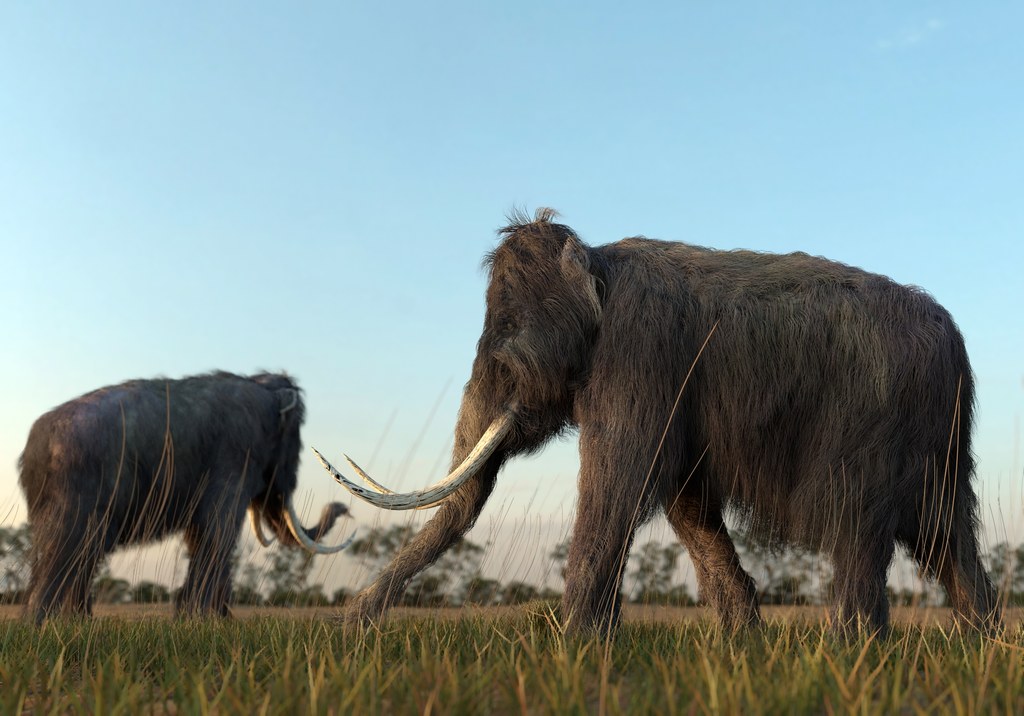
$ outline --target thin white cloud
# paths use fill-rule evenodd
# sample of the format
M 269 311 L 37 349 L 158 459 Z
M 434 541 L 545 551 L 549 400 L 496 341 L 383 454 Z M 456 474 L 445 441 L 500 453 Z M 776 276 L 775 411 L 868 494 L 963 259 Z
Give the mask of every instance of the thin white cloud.
M 883 51 L 915 48 L 923 44 L 942 30 L 946 24 L 942 19 L 932 18 L 921 24 L 912 27 L 898 34 L 880 39 L 876 43 L 876 48 Z

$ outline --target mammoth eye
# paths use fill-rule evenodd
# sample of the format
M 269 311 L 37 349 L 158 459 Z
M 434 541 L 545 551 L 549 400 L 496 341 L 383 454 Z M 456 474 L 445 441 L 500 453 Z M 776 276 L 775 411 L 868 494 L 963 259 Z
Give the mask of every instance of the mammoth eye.
M 514 317 L 510 316 L 498 318 L 497 325 L 497 329 L 500 334 L 508 334 L 515 333 L 518 329 L 518 324 Z

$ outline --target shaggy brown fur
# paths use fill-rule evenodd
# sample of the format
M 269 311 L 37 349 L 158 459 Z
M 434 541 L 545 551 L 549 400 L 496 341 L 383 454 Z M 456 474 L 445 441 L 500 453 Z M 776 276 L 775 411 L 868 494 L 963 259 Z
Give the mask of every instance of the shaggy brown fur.
M 452 465 L 457 465 L 506 406 L 518 405 L 515 431 L 480 473 L 451 498 L 349 609 L 349 619 L 374 618 L 395 601 L 411 577 L 434 560 L 472 525 L 489 494 L 501 464 L 513 455 L 534 450 L 562 430 L 578 427 L 581 462 L 577 516 L 566 568 L 563 610 L 575 627 L 611 627 L 618 620 L 620 583 L 635 528 L 662 509 L 694 560 L 701 593 L 728 627 L 760 621 L 754 583 L 743 570 L 723 522 L 723 510 L 733 509 L 761 541 L 802 544 L 830 554 L 835 568 L 835 623 L 842 627 L 860 622 L 883 632 L 888 626 L 886 575 L 896 544 L 902 544 L 945 586 L 957 615 L 973 625 L 998 623 L 996 597 L 978 556 L 976 504 L 970 443 L 975 388 L 962 337 L 950 315 L 923 291 L 856 268 L 801 253 L 782 255 L 729 251 L 637 238 L 590 249 L 545 209 L 533 221 L 515 216 L 492 256 L 484 328 L 460 413 Z
M 289 376 L 264 373 L 246 377 L 220 372 L 177 380 L 136 380 L 96 390 L 47 412 L 34 423 L 20 461 L 20 482 L 28 504 L 33 553 L 28 612 L 37 622 L 54 612 L 91 613 L 89 592 L 98 562 L 119 546 L 149 542 L 182 531 L 192 559 L 176 604 L 179 612 L 227 614 L 231 591 L 231 559 L 247 509 L 255 504 L 283 544 L 298 546 L 285 524 L 282 508 L 296 486 L 304 408 L 298 386 Z M 325 508 L 320 524 L 308 533 L 316 540 L 348 509 L 337 502 Z

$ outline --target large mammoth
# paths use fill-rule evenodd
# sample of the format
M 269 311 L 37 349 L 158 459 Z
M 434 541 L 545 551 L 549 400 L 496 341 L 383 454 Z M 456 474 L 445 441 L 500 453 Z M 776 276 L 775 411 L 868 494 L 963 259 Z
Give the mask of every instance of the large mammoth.
M 567 558 L 562 614 L 573 629 L 610 628 L 617 622 L 624 563 L 637 526 L 662 509 L 693 559 L 702 596 L 728 628 L 760 622 L 755 585 L 743 569 L 723 521 L 723 510 L 732 510 L 757 539 L 776 545 L 795 543 L 822 550 L 834 564 L 834 622 L 841 630 L 858 624 L 883 632 L 888 628 L 887 572 L 897 544 L 907 547 L 925 570 L 940 580 L 958 617 L 975 626 L 995 626 L 999 620 L 995 593 L 979 559 L 971 441 L 975 386 L 961 335 L 950 315 L 925 292 L 863 270 L 801 253 L 783 255 L 728 251 L 634 237 L 601 247 L 588 247 L 544 209 L 532 220 L 515 216 L 488 260 L 490 275 L 483 331 L 456 425 L 453 470 L 447 479 L 421 492 L 394 494 L 351 465 L 368 485 L 357 486 L 326 465 L 354 494 L 390 510 L 439 505 L 439 510 L 345 613 L 348 620 L 374 619 L 396 600 L 406 585 L 472 525 L 492 490 L 501 464 L 570 428 L 578 428 L 581 465 L 575 525 Z
M 282 543 L 322 554 L 338 551 L 348 543 L 326 548 L 318 541 L 348 509 L 340 503 L 327 504 L 315 529 L 301 526 L 291 499 L 296 486 L 304 408 L 299 388 L 289 376 L 263 373 L 247 377 L 219 372 L 176 380 L 135 380 L 93 391 L 47 412 L 34 423 L 19 463 L 21 485 L 27 501 L 32 539 L 32 558 L 28 613 L 38 622 L 55 612 L 89 614 L 89 591 L 99 561 L 118 546 L 143 543 L 182 531 L 190 554 L 190 565 L 175 606 L 180 614 L 227 614 L 231 591 L 231 559 L 247 509 L 259 541 L 269 545 L 263 522 Z

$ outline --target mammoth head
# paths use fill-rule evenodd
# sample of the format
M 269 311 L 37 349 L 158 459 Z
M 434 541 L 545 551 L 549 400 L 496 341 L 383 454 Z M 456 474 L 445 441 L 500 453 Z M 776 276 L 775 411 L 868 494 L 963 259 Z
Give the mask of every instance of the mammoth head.
M 572 393 L 586 375 L 592 343 L 600 321 L 602 283 L 595 274 L 590 251 L 569 227 L 551 222 L 556 212 L 541 208 L 533 221 L 514 215 L 509 226 L 501 230 L 502 242 L 485 260 L 490 272 L 485 321 L 466 397 L 474 401 L 486 395 L 492 406 L 515 405 L 538 418 L 552 412 L 544 422 L 563 421 Z M 481 395 L 469 396 L 471 390 Z
M 273 422 L 271 439 L 275 450 L 266 470 L 272 471 L 275 483 L 282 492 L 292 492 L 297 485 L 297 475 L 301 445 L 300 431 L 305 417 L 305 408 L 301 389 L 291 377 L 285 374 L 261 373 L 250 377 L 253 381 L 268 391 L 272 397 L 272 402 L 269 407 L 273 412 Z
M 334 524 L 338 518 L 348 514 L 348 508 L 340 503 L 331 503 L 325 506 L 318 526 L 313 529 L 303 528 L 291 498 L 296 488 L 301 442 L 300 430 L 305 416 L 305 409 L 300 388 L 288 375 L 262 373 L 251 377 L 254 382 L 271 393 L 270 411 L 272 454 L 264 468 L 264 479 L 268 487 L 266 494 L 256 500 L 250 508 L 250 518 L 255 535 L 261 544 L 268 546 L 272 541 L 263 531 L 262 520 L 266 520 L 276 537 L 291 546 L 299 546 L 312 553 L 328 554 L 344 550 L 351 542 L 352 538 L 336 546 L 328 547 L 318 541 Z
M 446 478 L 423 490 L 398 495 L 378 483 L 349 459 L 349 463 L 367 486 L 357 485 L 341 474 L 318 452 L 314 450 L 326 469 L 353 494 L 387 510 L 431 507 L 444 501 L 475 474 L 491 480 L 506 457 L 536 449 L 571 422 L 574 393 L 586 380 L 593 343 L 601 320 L 603 287 L 601 266 L 595 265 L 596 257 L 569 227 L 552 222 L 556 212 L 541 208 L 532 220 L 519 214 L 510 217 L 510 224 L 500 231 L 503 240 L 485 261 L 489 274 L 486 315 L 470 379 L 465 388 L 456 431 L 452 470 Z

